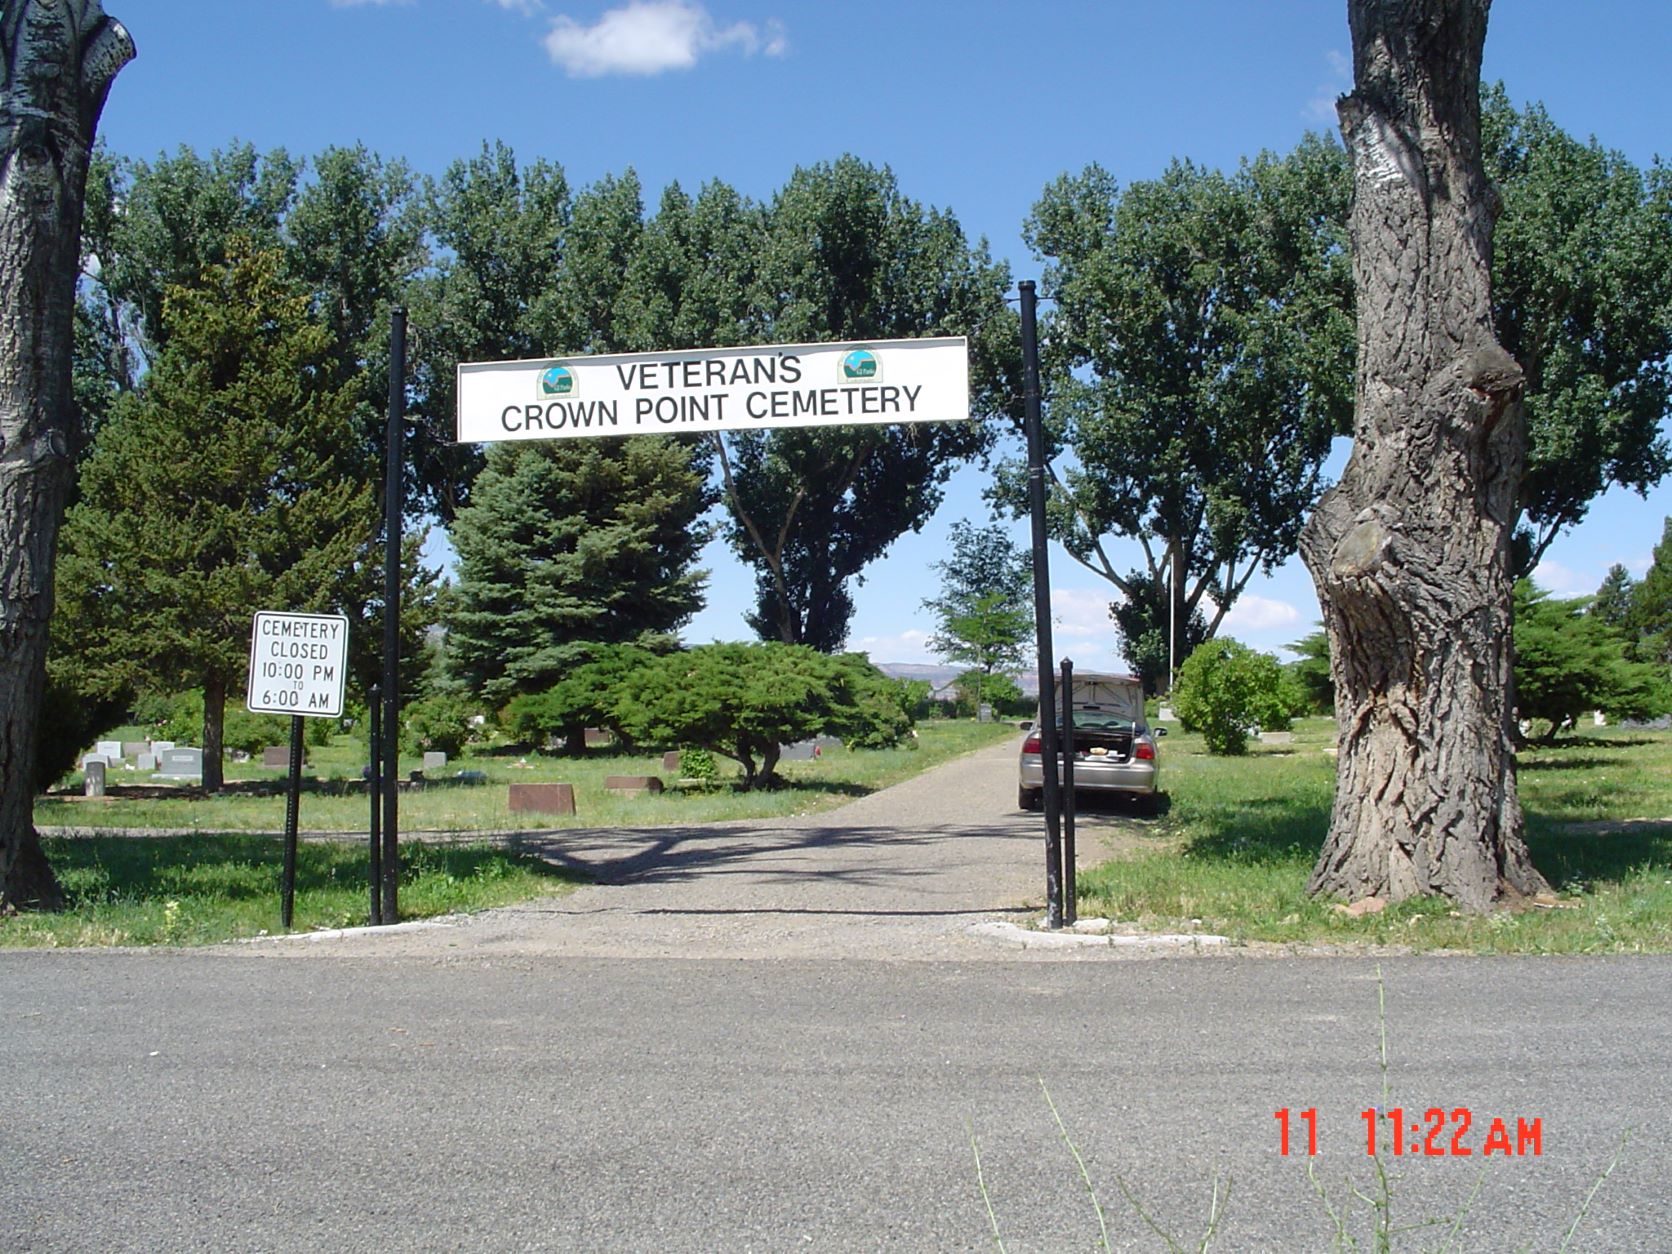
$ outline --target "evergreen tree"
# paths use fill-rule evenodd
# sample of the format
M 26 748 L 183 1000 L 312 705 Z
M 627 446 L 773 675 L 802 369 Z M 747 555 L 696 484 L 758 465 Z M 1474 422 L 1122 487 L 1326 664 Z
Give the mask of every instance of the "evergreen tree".
M 225 703 L 244 683 L 255 610 L 336 611 L 359 604 L 376 569 L 370 562 L 376 502 L 363 476 L 351 419 L 352 396 L 331 384 L 329 333 L 309 314 L 310 292 L 284 277 L 283 254 L 234 241 L 225 263 L 209 267 L 197 287 L 168 287 L 160 316 L 166 339 L 141 387 L 120 399 L 81 473 L 81 501 L 68 513 L 62 537 L 59 610 L 54 627 L 55 654 L 81 689 L 201 687 L 204 695 L 204 786 L 219 789 Z
M 1665 521 L 1662 538 L 1653 551 L 1653 562 L 1642 581 L 1633 588 L 1631 607 L 1627 617 L 1627 630 L 1635 638 L 1634 653 L 1640 660 L 1656 662 L 1666 677 L 1672 680 L 1672 516 Z
M 1515 584 L 1514 623 L 1516 707 L 1521 720 L 1541 722 L 1545 740 L 1576 724 L 1581 716 L 1595 710 L 1616 718 L 1652 718 L 1672 709 L 1672 695 L 1661 667 L 1628 660 L 1625 643 L 1601 616 L 1586 612 L 1590 599 L 1556 600 L 1525 579 Z
M 711 502 L 703 469 L 687 446 L 669 438 L 638 436 L 493 445 L 470 500 L 451 526 L 458 575 L 445 612 L 450 668 L 472 691 L 499 706 L 518 693 L 544 692 L 607 643 L 667 647 L 669 638 L 701 605 L 705 573 L 692 567 L 709 535 L 698 519 Z

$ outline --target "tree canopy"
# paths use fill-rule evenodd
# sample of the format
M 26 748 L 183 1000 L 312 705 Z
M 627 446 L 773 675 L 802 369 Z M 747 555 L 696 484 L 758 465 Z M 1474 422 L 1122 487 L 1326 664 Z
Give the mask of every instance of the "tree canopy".
M 1625 639 L 1600 616 L 1585 612 L 1592 604 L 1592 598 L 1557 600 L 1525 578 L 1516 583 L 1514 628 L 1516 705 L 1520 719 L 1542 724 L 1538 729 L 1547 739 L 1577 724 L 1581 717 L 1597 710 L 1615 719 L 1647 719 L 1672 711 L 1672 689 L 1663 668 L 1629 659 Z
M 1311 136 L 1286 157 L 1264 153 L 1228 174 L 1176 160 L 1160 178 L 1120 186 L 1098 165 L 1047 186 L 1025 226 L 1028 243 L 1049 260 L 1043 286 L 1058 305 L 1043 327 L 1053 446 L 1050 513 L 1053 534 L 1077 561 L 1113 585 L 1138 612 L 1122 629 L 1154 673 L 1152 633 L 1166 628 L 1170 590 L 1181 633 L 1201 614 L 1210 637 L 1256 571 L 1269 570 L 1293 553 L 1305 512 L 1317 495 L 1331 439 L 1348 422 L 1352 377 L 1351 279 L 1346 250 L 1347 160 L 1339 144 Z M 1011 464 L 996 486 L 997 501 L 1020 513 L 1025 503 L 1020 467 Z M 1113 537 L 1131 537 L 1142 548 L 1144 567 L 1123 572 L 1105 547 Z
M 1590 502 L 1613 485 L 1645 492 L 1672 471 L 1672 446 L 1662 432 L 1672 394 L 1672 173 L 1657 161 L 1646 173 L 1593 138 L 1583 144 L 1562 130 L 1537 102 L 1517 112 L 1500 83 L 1482 90 L 1481 114 L 1483 156 L 1503 202 L 1494 235 L 1492 311 L 1498 336 L 1525 373 L 1528 454 L 1519 500 L 1525 523 L 1519 539 L 1520 572 L 1529 572 L 1559 533 L 1585 518 Z
M 962 519 L 950 529 L 951 555 L 930 567 L 941 575 L 940 594 L 921 602 L 935 616 L 937 629 L 927 646 L 945 661 L 976 668 L 975 705 L 987 701 L 986 688 L 996 670 L 1002 673 L 1023 667 L 1032 652 L 1034 630 L 1031 557 L 1016 547 L 1002 526 L 975 527 Z
M 617 723 L 636 744 L 697 747 L 738 762 L 744 773 L 744 789 L 773 785 L 782 746 L 825 733 L 879 747 L 895 742 L 911 728 L 891 684 L 860 655 L 827 656 L 807 647 L 765 642 L 706 645 L 662 657 L 629 673 L 617 691 Z
M 1011 396 L 1003 381 L 1016 375 L 1014 319 L 1003 303 L 1009 273 L 990 259 L 984 242 L 972 247 L 950 212 L 926 208 L 902 194 L 893 173 L 852 158 L 796 170 L 766 209 L 743 333 L 762 342 L 791 343 L 969 335 L 972 349 L 972 421 L 731 433 L 721 439 L 720 457 L 730 545 L 756 572 L 756 608 L 748 621 L 760 636 L 834 652 L 843 645 L 853 610 L 850 584 L 903 533 L 920 529 L 942 501 L 942 486 L 959 463 L 986 451 L 996 432 L 985 420 L 1003 411 Z

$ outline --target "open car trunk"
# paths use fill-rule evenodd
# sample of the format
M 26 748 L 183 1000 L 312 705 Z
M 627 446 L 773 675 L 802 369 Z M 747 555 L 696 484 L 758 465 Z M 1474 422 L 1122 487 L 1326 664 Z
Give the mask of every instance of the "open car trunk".
M 1103 758 L 1123 762 L 1130 759 L 1135 727 L 1144 720 L 1144 708 L 1141 682 L 1133 677 L 1086 673 L 1073 675 L 1072 705 L 1074 720 L 1074 744 L 1076 761 Z

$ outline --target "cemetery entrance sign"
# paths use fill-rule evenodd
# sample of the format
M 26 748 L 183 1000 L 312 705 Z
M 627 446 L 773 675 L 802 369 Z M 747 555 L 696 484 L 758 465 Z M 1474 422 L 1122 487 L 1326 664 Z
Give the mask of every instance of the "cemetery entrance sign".
M 459 363 L 457 383 L 457 440 L 462 443 L 643 434 L 679 434 L 772 428 L 967 420 L 969 416 L 968 345 L 964 336 L 902 340 L 726 348 L 488 363 Z
M 342 715 L 346 667 L 347 617 L 340 615 L 259 611 L 253 621 L 246 707 L 253 713 L 338 717 Z

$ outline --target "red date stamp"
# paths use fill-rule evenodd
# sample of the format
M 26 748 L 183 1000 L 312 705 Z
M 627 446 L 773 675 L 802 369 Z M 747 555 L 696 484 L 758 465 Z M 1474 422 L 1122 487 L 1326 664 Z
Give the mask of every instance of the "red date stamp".
M 1380 1151 L 1395 1157 L 1420 1155 L 1438 1157 L 1542 1156 L 1542 1117 L 1508 1117 L 1478 1118 L 1468 1107 L 1433 1107 L 1419 1112 L 1401 1107 L 1369 1108 L 1359 1112 L 1364 1125 L 1364 1143 L 1366 1156 L 1376 1157 Z M 1286 1107 L 1273 1113 L 1279 1125 L 1279 1154 L 1286 1156 L 1303 1148 L 1308 1157 L 1320 1154 L 1318 1113 L 1315 1107 L 1294 1111 Z

